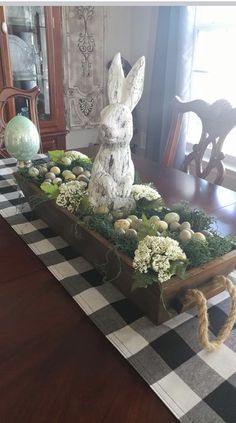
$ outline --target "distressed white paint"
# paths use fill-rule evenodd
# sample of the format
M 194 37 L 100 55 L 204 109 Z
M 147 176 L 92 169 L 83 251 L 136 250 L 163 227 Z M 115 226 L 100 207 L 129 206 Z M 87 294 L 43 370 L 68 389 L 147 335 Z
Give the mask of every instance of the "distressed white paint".
M 131 112 L 138 102 L 142 94 L 143 89 L 145 65 L 145 58 L 141 57 L 132 68 L 125 79 L 123 69 L 122 69 L 120 52 L 114 58 L 110 67 L 108 77 L 108 91 L 109 105 L 104 108 L 101 113 L 101 122 L 99 128 L 99 138 L 101 145 L 93 165 L 88 191 L 91 203 L 96 207 L 103 205 L 113 206 L 115 208 L 126 207 L 130 201 L 129 197 L 134 178 L 134 166 L 131 158 L 130 143 L 133 133 L 133 121 Z

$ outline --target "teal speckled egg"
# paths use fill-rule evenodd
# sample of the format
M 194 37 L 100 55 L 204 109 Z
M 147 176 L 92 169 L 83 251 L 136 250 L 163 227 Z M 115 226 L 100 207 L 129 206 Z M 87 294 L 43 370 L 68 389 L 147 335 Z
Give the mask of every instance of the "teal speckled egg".
M 32 159 L 34 155 L 38 152 L 40 144 L 40 137 L 37 129 L 33 122 L 29 119 L 21 115 L 17 115 L 8 122 L 5 129 L 4 134 L 4 138 L 5 146 L 9 154 L 13 157 L 20 161 L 27 161 Z

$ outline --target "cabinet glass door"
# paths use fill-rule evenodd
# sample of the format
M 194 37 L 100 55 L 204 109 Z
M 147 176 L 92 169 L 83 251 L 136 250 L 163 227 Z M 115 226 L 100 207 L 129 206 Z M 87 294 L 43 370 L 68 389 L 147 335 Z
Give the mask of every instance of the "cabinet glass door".
M 46 121 L 50 119 L 50 100 L 48 74 L 48 58 L 44 6 L 5 6 L 6 16 L 6 20 L 8 31 L 8 37 L 13 84 L 15 87 L 23 89 L 30 89 L 37 85 L 40 89 L 37 105 L 39 119 Z M 17 113 L 28 116 L 28 109 L 27 104 L 23 98 L 18 98 L 16 101 L 16 109 Z

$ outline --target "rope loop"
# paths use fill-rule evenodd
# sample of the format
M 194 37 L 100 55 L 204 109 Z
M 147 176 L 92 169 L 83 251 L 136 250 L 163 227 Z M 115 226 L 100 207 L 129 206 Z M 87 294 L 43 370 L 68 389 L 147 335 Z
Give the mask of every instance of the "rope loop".
M 196 289 L 189 289 L 186 294 L 188 298 L 194 298 L 198 309 L 198 319 L 199 317 L 198 334 L 199 340 L 203 348 L 210 352 L 215 350 L 226 340 L 230 333 L 233 327 L 236 320 L 236 288 L 232 281 L 228 278 L 222 275 L 216 277 L 224 286 L 227 291 L 228 291 L 231 298 L 231 309 L 228 317 L 225 323 L 219 332 L 215 340 L 209 342 L 208 331 L 209 321 L 208 317 L 207 306 L 207 301 L 204 295 L 200 290 Z

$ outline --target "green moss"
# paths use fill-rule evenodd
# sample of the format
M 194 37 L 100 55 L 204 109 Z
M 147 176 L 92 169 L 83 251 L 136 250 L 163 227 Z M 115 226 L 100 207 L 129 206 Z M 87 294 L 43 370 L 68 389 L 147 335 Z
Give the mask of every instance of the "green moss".
M 65 170 L 71 170 L 74 168 L 72 167 L 81 166 L 85 170 L 91 171 L 92 167 L 92 163 L 91 159 L 86 159 L 87 158 L 83 159 L 79 159 L 73 160 L 69 166 L 64 164 L 60 162 L 56 162 L 56 164 L 61 170 L 62 173 Z
M 188 240 L 190 241 L 182 242 L 180 240 L 180 245 L 189 260 L 189 264 L 188 268 L 197 267 L 202 265 L 216 258 L 220 257 L 236 248 L 235 246 L 231 241 L 216 234 L 211 237 L 207 237 L 206 241 L 200 241 L 193 239 Z
M 191 225 L 192 230 L 195 232 L 204 230 L 208 230 L 213 224 L 215 221 L 215 219 L 207 214 L 203 211 L 196 208 L 195 209 L 191 209 L 188 202 L 182 202 L 181 203 L 172 205 L 171 207 L 171 211 L 174 212 L 178 213 L 180 217 L 180 222 L 183 222 L 188 221 Z M 169 208 L 168 210 L 163 209 L 162 213 L 170 212 Z
M 188 259 L 188 265 L 187 269 L 200 266 L 216 258 L 220 257 L 236 248 L 235 244 L 230 239 L 222 237 L 214 233 L 212 236 L 207 237 L 206 241 L 200 241 L 193 239 L 186 241 L 181 241 L 179 242 Z M 153 232 L 153 227 L 149 226 L 145 219 L 142 227 L 141 236 L 138 232 L 138 239 L 129 239 L 125 237 L 125 235 L 118 234 L 113 227 L 113 223 L 108 216 L 94 215 L 95 216 L 90 216 L 88 224 L 89 228 L 97 232 L 112 243 L 118 250 L 126 254 L 133 259 L 135 250 L 136 250 L 139 240 L 144 238 L 147 235 L 155 235 Z M 178 231 L 164 231 L 161 236 L 169 236 L 178 241 Z
M 98 215 L 94 215 L 89 218 L 87 224 L 89 228 L 97 232 L 112 243 L 117 249 L 132 258 L 134 257 L 134 253 L 137 247 L 137 243 L 138 243 L 137 239 L 128 239 L 125 235 L 117 233 L 113 228 L 113 224 L 109 217 L 105 216 Z
M 149 218 L 154 215 L 158 215 L 162 221 L 164 218 L 165 214 L 169 212 L 175 212 L 179 214 L 180 218 L 180 222 L 188 221 L 191 225 L 192 231 L 196 232 L 204 230 L 208 230 L 213 224 L 216 220 L 201 210 L 197 209 L 191 209 L 188 203 L 183 202 L 179 204 L 175 204 L 169 208 L 164 206 L 161 210 L 153 207 L 150 203 L 150 207 L 146 207 L 145 209 L 139 205 L 136 209 L 134 213 L 140 218 L 144 212 L 147 218 Z
M 171 211 L 178 213 L 180 216 L 180 222 L 188 221 L 195 232 L 210 229 L 215 220 L 199 209 L 191 209 L 188 203 L 184 202 L 174 205 L 168 209 L 161 200 L 153 202 L 140 202 L 133 213 L 143 220 L 138 233 L 138 238 L 131 239 L 122 234 L 117 233 L 114 229 L 113 224 L 114 220 L 110 214 L 106 215 L 94 215 L 86 194 L 81 202 L 78 214 L 79 219 L 84 219 L 89 228 L 97 232 L 105 238 L 117 249 L 133 259 L 139 240 L 144 238 L 147 235 L 156 235 L 155 227 L 148 222 L 149 218 L 154 215 L 158 215 L 160 219 L 164 219 L 165 214 Z M 205 241 L 200 241 L 192 239 L 184 242 L 180 240 L 180 245 L 188 259 L 188 268 L 197 267 L 225 254 L 236 248 L 236 241 L 228 238 L 223 238 L 214 232 L 212 236 L 208 236 Z M 66 169 L 71 169 L 75 166 L 80 166 L 90 171 L 92 167 L 91 159 L 78 159 L 73 161 L 70 166 L 66 166 L 60 163 L 57 163 L 62 171 Z M 28 168 L 21 168 L 18 172 L 27 179 L 39 186 L 43 181 L 45 177 L 31 177 L 28 173 Z M 47 200 L 47 196 L 33 196 L 31 200 L 33 208 Z M 179 231 L 171 231 L 168 229 L 162 233 L 162 236 L 169 236 L 178 241 Z M 45 160 L 42 159 L 33 161 L 33 165 L 37 166 L 46 162 Z M 137 173 L 135 183 L 142 183 Z
M 40 187 L 41 184 L 44 180 L 45 179 L 44 176 L 40 176 L 34 177 L 30 176 L 28 172 L 29 170 L 29 168 L 18 168 L 18 173 L 31 182 Z M 33 166 L 38 165 L 38 163 L 33 163 Z
M 61 172 L 61 173 L 65 170 L 72 170 L 74 166 L 78 166 L 83 167 L 84 171 L 85 170 L 91 171 L 92 167 L 92 162 L 90 158 L 86 158 L 84 159 L 78 159 L 71 162 L 71 165 L 67 166 L 59 162 L 55 162 L 56 165 L 60 168 Z M 20 174 L 28 180 L 29 180 L 38 186 L 40 186 L 45 179 L 45 177 L 43 176 L 37 175 L 39 176 L 35 177 L 30 176 L 28 172 L 29 168 L 19 168 L 18 170 L 19 174 Z M 32 166 L 38 167 L 40 165 L 45 165 L 48 161 L 49 160 L 38 159 L 40 160 L 36 160 L 32 161 Z

